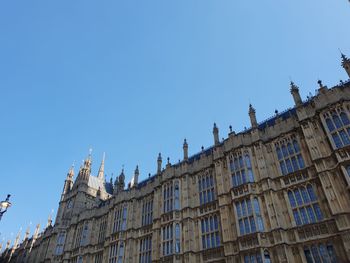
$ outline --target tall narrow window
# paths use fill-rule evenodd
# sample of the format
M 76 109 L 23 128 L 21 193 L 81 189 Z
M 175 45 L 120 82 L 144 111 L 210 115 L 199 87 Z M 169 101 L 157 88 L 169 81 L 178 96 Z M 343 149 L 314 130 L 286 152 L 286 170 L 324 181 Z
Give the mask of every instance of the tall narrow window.
M 170 212 L 174 210 L 179 210 L 180 208 L 180 188 L 179 181 L 176 180 L 175 182 L 170 182 L 164 185 L 163 188 L 163 212 L 166 213 Z
M 153 196 L 152 199 L 147 199 L 143 200 L 142 207 L 142 219 L 141 217 L 142 222 L 142 226 L 144 226 L 152 224 L 153 220 Z
M 94 263 L 103 263 L 103 251 L 100 252 L 99 251 L 96 255 L 95 253 L 95 257 L 93 258 L 95 258 Z
M 66 233 L 64 232 L 62 232 L 58 234 L 57 239 L 56 247 L 55 251 L 55 255 L 61 255 L 63 252 L 64 245 L 65 241 Z
M 80 242 L 80 246 L 84 246 L 88 244 L 89 230 L 88 226 L 86 223 L 83 228 L 81 241 Z
M 214 177 L 212 173 L 211 172 L 203 175 L 198 176 L 198 181 L 199 197 L 200 205 L 203 205 L 211 202 L 217 199 L 216 198 L 214 183 Z
M 303 158 L 301 154 L 301 152 L 299 144 L 296 139 L 292 139 L 294 140 L 285 140 L 275 144 L 276 151 L 280 166 L 281 171 L 283 175 L 285 175 L 299 170 L 304 168 L 305 166 Z
M 165 256 L 173 254 L 173 224 L 170 224 L 163 227 L 162 228 L 162 238 L 163 256 Z
M 83 225 L 79 225 L 76 230 L 75 236 L 74 247 L 74 248 L 78 248 L 81 244 L 81 240 L 83 228 Z
M 180 225 L 177 223 L 175 226 L 175 252 L 176 254 L 180 253 L 180 249 L 181 245 L 180 242 L 181 244 L 180 237 Z
M 213 248 L 218 247 L 221 245 L 220 237 L 219 224 L 219 220 L 218 215 L 215 214 L 201 219 L 201 226 L 202 244 L 202 248 L 205 249 Z
M 109 251 L 109 263 L 117 263 L 117 255 L 118 245 L 119 244 L 115 243 L 114 244 L 110 246 Z
M 123 262 L 124 252 L 124 242 L 120 242 L 119 248 L 118 259 L 117 263 L 121 263 Z
M 240 235 L 245 235 L 251 233 L 253 233 L 259 231 L 264 231 L 264 228 L 263 221 L 260 209 L 260 206 L 257 198 L 254 198 L 253 201 L 254 210 L 253 211 L 252 203 L 251 199 L 247 198 L 248 199 L 243 199 L 242 201 L 238 202 L 235 203 L 237 218 L 238 218 L 238 226 Z
M 98 243 L 104 242 L 106 233 L 107 223 L 107 217 L 105 217 L 107 216 L 103 217 L 98 221 L 100 221 L 99 224 L 98 241 Z
M 139 263 L 151 263 L 152 261 L 151 255 L 152 253 L 152 236 L 148 236 L 143 238 L 140 240 L 140 252 Z
M 312 185 L 308 184 L 306 188 L 304 187 L 295 188 L 292 190 L 288 190 L 288 196 L 291 207 L 296 225 L 301 225 L 313 223 L 323 220 L 323 215 L 317 200 L 317 198 Z
M 125 207 L 124 206 L 123 211 L 122 225 L 121 230 L 124 231 L 125 231 L 127 227 L 127 207 Z
M 179 210 L 180 208 L 180 195 L 179 182 L 177 181 L 175 181 L 175 189 L 174 194 L 175 198 L 174 202 L 175 202 L 174 204 L 175 210 Z
M 232 183 L 233 187 L 236 187 L 249 182 L 254 182 L 254 176 L 252 168 L 251 161 L 250 157 L 248 153 L 245 153 L 243 156 L 239 153 L 234 156 L 230 161 L 230 166 Z
M 127 207 L 125 204 L 124 206 L 120 206 L 114 210 L 113 217 L 112 233 L 115 233 L 121 231 L 125 231 L 127 226 Z
M 165 213 L 169 212 L 173 210 L 173 186 L 172 181 L 171 183 L 167 183 L 163 188 L 163 209 L 164 213 Z
M 326 124 L 328 131 L 336 149 L 339 148 L 346 146 L 350 144 L 350 122 L 347 113 L 345 113 L 343 109 L 339 108 L 335 110 L 324 114 L 324 116 Z

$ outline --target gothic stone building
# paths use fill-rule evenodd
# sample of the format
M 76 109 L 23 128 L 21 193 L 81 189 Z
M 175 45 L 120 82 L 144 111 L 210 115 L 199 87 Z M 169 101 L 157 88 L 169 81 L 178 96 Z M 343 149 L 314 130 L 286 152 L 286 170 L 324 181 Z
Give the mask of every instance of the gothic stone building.
M 159 154 L 157 173 L 138 183 L 138 167 L 129 186 L 125 188 L 125 177 L 123 171 L 114 183 L 105 181 L 103 160 L 97 176 L 91 175 L 91 157 L 87 157 L 74 182 L 74 170 L 70 170 L 64 183 L 63 191 L 54 225 L 49 224 L 43 232 L 37 233 L 3 252 L 1 260 L 13 262 L 118 263 L 125 262 L 135 263 L 162 262 L 266 262 L 308 262 L 350 262 L 350 79 L 329 89 L 319 81 L 319 88 L 316 94 L 303 101 L 295 84 L 291 83 L 291 93 L 296 106 L 261 123 L 257 122 L 254 108 L 250 105 L 249 112 L 252 127 L 239 133 L 231 131 L 227 139 L 219 140 L 219 130 L 215 124 L 213 129 L 214 145 L 193 156 L 188 157 L 188 145 L 185 140 L 183 147 L 183 160 L 177 164 L 170 164 L 169 160 L 163 170 L 161 157 Z M 350 78 L 350 59 L 342 55 L 342 65 Z

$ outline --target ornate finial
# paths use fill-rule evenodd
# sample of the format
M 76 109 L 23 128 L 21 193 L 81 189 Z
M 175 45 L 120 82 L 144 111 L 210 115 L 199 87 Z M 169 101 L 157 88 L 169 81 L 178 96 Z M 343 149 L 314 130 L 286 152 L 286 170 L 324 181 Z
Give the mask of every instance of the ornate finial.
M 275 112 L 275 115 L 278 115 L 278 110 L 276 108 L 274 112 Z
M 162 158 L 161 153 L 159 153 L 158 157 L 158 161 L 159 159 L 161 162 Z
M 204 149 L 204 146 L 201 146 L 201 150 L 203 153 Z
M 230 125 L 229 128 L 230 133 L 232 133 L 233 129 L 232 131 L 232 125 Z
M 323 88 L 324 87 L 321 80 L 318 80 L 317 83 L 319 84 L 320 88 Z
M 295 85 L 295 84 L 292 80 L 290 83 L 290 88 L 291 86 L 290 91 L 292 92 L 300 90 L 299 89 L 297 85 Z
M 249 104 L 249 113 L 255 113 L 255 110 L 252 105 L 253 104 Z
M 167 157 L 167 164 L 170 164 L 170 159 L 171 158 Z

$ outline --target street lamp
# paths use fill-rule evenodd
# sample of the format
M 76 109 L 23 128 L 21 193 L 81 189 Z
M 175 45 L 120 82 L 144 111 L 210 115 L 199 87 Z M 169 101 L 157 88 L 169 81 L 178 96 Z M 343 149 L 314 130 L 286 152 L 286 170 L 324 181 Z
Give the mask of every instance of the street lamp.
M 8 194 L 6 199 L 4 200 L 6 201 L 1 201 L 0 204 L 0 222 L 1 220 L 1 219 L 3 215 L 11 205 L 11 202 L 10 204 L 9 199 L 11 195 L 9 194 Z

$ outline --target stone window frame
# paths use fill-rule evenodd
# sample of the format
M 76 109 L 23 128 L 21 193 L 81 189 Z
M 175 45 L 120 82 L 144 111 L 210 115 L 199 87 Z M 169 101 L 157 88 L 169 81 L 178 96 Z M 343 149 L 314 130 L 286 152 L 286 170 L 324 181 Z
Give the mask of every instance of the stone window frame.
M 162 244 L 162 255 L 164 256 L 173 255 L 174 253 L 174 228 L 173 223 L 172 223 L 162 226 L 161 230 Z
M 278 161 L 280 174 L 284 176 L 305 169 L 306 165 L 304 156 L 301 145 L 302 145 L 301 140 L 297 135 L 294 134 L 287 137 L 280 138 L 274 142 L 274 150 L 277 162 Z
M 200 227 L 201 242 L 201 246 L 203 250 L 220 247 L 222 244 L 221 238 L 220 223 L 220 215 L 219 213 L 215 213 L 213 214 L 207 215 L 199 219 Z M 216 223 L 215 221 L 216 218 Z M 208 245 L 209 242 L 209 247 Z
M 304 255 L 307 263 L 312 263 L 316 262 L 323 263 L 330 263 L 337 262 L 337 258 L 333 244 L 329 242 L 325 243 L 318 243 L 307 245 L 303 247 Z
M 65 241 L 66 237 L 66 232 L 64 231 L 62 231 L 58 233 L 57 238 L 55 250 L 55 255 L 62 255 L 64 250 Z
M 104 216 L 99 219 L 99 225 L 98 238 L 97 243 L 99 243 L 104 242 L 106 234 L 108 219 L 108 217 L 106 216 Z
M 320 114 L 321 120 L 333 149 L 339 149 L 350 145 L 350 120 L 349 105 L 336 105 L 328 109 Z
M 199 206 L 204 205 L 212 202 L 216 200 L 217 199 L 215 182 L 215 178 L 212 170 L 208 170 L 203 173 L 199 174 L 198 174 L 197 178 L 198 188 Z
M 82 234 L 83 229 L 84 225 L 85 224 L 79 224 L 76 229 L 74 242 L 74 246 L 72 247 L 77 248 L 81 246 Z
M 229 155 L 229 164 L 231 176 L 231 186 L 234 187 L 238 187 L 245 184 L 255 182 L 254 169 L 253 171 L 252 159 L 251 157 L 252 155 L 248 149 L 241 149 L 233 152 Z
M 180 180 L 176 179 L 166 183 L 162 186 L 162 190 L 163 202 L 162 201 L 163 207 L 163 213 L 165 214 L 176 210 L 180 210 Z
M 127 204 L 122 204 L 113 209 L 113 221 L 111 233 L 113 234 L 119 232 L 124 231 L 126 230 L 127 222 L 127 216 L 128 208 Z
M 152 261 L 152 234 L 141 238 L 140 240 L 139 259 L 139 263 L 151 263 Z
M 286 195 L 287 201 L 289 205 L 290 213 L 292 215 L 293 221 L 295 226 L 300 226 L 315 223 L 321 222 L 324 218 L 324 216 L 320 206 L 318 197 L 315 190 L 314 185 L 310 183 L 306 183 L 308 184 L 304 184 L 288 188 L 286 191 Z M 310 188 L 312 191 L 311 193 Z
M 141 219 L 141 226 L 145 226 L 150 225 L 153 223 L 153 196 L 151 196 L 142 200 L 142 204 Z
M 250 197 L 245 197 L 235 201 L 233 205 L 236 216 L 236 225 L 238 236 L 242 236 L 254 233 L 261 232 L 265 232 L 265 227 L 261 207 L 262 207 L 258 196 L 248 196 Z M 244 203 L 244 206 L 241 205 Z

